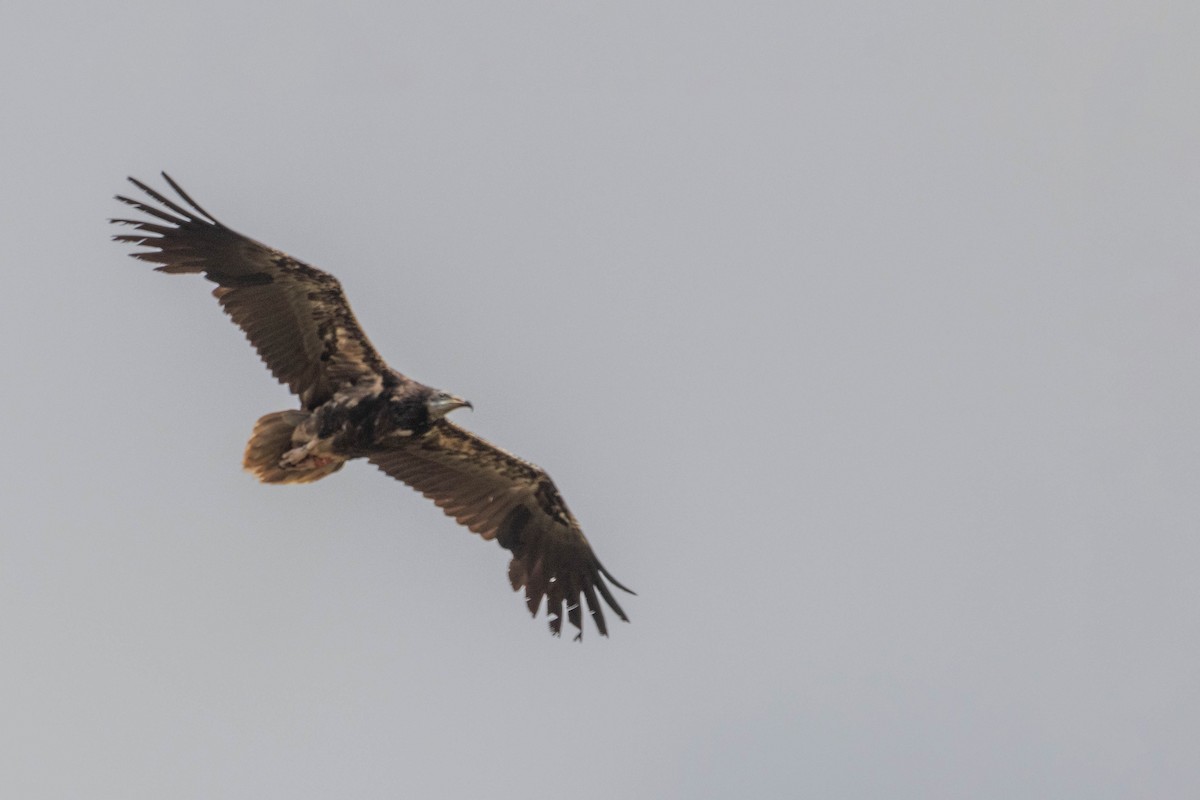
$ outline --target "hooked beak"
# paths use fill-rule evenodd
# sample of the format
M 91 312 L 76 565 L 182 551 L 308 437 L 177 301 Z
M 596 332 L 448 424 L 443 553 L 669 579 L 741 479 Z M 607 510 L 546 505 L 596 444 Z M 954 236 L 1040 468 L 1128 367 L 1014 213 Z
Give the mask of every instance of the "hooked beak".
M 473 405 L 469 401 L 447 393 L 433 398 L 429 402 L 429 408 L 431 415 L 435 418 L 441 418 L 451 411 L 461 407 L 465 407 L 473 409 Z

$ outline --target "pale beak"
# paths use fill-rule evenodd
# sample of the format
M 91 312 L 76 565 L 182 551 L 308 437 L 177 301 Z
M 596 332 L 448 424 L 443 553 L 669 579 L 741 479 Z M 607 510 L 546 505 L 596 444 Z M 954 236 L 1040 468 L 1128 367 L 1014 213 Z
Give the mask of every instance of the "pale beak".
M 461 407 L 465 407 L 473 409 L 473 405 L 468 401 L 456 396 L 447 394 L 435 398 L 431 400 L 429 406 L 431 415 L 436 418 L 440 418 L 452 411 Z

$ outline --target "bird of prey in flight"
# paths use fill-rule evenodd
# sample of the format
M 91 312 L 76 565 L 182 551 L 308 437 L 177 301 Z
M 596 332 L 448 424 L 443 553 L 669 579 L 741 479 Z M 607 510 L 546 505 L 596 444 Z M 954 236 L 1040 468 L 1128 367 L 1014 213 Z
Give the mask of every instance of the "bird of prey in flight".
M 512 551 L 508 575 L 514 591 L 524 588 L 528 610 L 536 617 L 543 597 L 551 631 L 559 636 L 564 616 L 582 636 L 582 609 L 586 607 L 601 635 L 608 635 L 603 603 L 622 620 L 629 621 L 605 580 L 629 593 L 603 566 L 546 472 L 452 423 L 446 414 L 471 403 L 451 393 L 422 384 L 387 366 L 362 331 L 337 280 L 332 275 L 229 229 L 199 205 L 166 173 L 162 176 L 178 196 L 175 200 L 135 179 L 129 179 L 147 198 L 116 197 L 145 217 L 110 221 L 136 230 L 112 238 L 146 248 L 131 254 L 170 274 L 200 274 L 217 285 L 212 294 L 254 347 L 272 374 L 299 398 L 300 408 L 269 413 L 258 420 L 244 453 L 244 467 L 264 483 L 310 483 L 338 471 L 348 459 L 362 458 L 423 494 L 469 530 Z

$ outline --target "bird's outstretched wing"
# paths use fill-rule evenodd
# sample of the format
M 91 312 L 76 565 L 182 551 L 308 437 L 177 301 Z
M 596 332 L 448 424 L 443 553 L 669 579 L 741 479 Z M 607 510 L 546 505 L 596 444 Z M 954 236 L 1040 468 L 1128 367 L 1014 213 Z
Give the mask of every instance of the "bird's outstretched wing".
M 152 200 L 140 200 L 118 195 L 118 200 L 149 216 L 150 220 L 112 219 L 113 223 L 132 226 L 138 233 L 116 235 L 112 238 L 153 249 L 132 254 L 137 258 L 161 265 L 156 270 L 168 273 L 201 273 L 219 286 L 212 292 L 250 341 L 274 376 L 298 395 L 306 408 L 312 409 L 329 399 L 340 387 L 386 375 L 389 370 L 358 325 L 338 281 L 333 276 L 227 228 L 192 200 L 165 172 L 163 176 L 184 204 L 174 201 L 134 178 L 128 179 Z
M 608 633 L 600 597 L 622 620 L 629 621 L 604 580 L 629 593 L 601 564 L 545 471 L 442 419 L 424 437 L 391 451 L 369 456 L 369 460 L 384 472 L 418 490 L 468 529 L 513 551 L 508 575 L 514 590 L 525 587 L 527 607 L 535 617 L 544 596 L 551 631 L 559 636 L 564 615 L 582 636 L 582 610 L 584 601 L 601 635 Z

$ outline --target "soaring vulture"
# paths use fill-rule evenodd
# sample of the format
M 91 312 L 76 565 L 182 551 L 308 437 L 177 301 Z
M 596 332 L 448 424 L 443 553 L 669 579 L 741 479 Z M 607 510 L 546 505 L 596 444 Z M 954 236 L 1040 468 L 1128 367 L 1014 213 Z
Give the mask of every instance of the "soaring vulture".
M 361 457 L 423 494 L 469 530 L 513 552 L 508 576 L 514 591 L 524 587 L 527 607 L 535 618 L 544 596 L 551 633 L 559 636 L 564 614 L 582 638 L 582 610 L 584 602 L 600 634 L 608 636 L 602 601 L 622 620 L 629 621 L 605 581 L 629 593 L 602 565 L 546 472 L 448 421 L 447 412 L 472 404 L 450 393 L 426 386 L 388 367 L 359 326 L 338 281 L 333 276 L 229 229 L 198 205 L 166 173 L 162 176 L 183 202 L 173 200 L 137 180 L 128 179 L 151 199 L 115 198 L 151 219 L 112 219 L 112 223 L 131 226 L 138 232 L 113 236 L 115 240 L 149 248 L 132 254 L 169 274 L 202 274 L 217 285 L 212 293 L 249 340 L 273 375 L 299 397 L 300 409 L 269 413 L 258 420 L 245 450 L 244 467 L 264 483 L 308 483 L 338 471 L 347 460 Z

